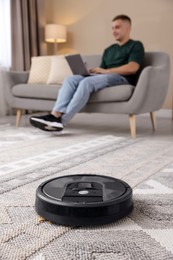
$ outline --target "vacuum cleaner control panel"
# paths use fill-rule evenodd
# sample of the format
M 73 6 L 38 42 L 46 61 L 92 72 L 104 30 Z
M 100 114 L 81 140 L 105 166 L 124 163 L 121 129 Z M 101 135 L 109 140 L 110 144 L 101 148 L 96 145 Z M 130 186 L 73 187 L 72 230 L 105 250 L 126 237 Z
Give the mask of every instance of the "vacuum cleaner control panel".
M 69 201 L 79 203 L 95 202 L 99 202 L 103 201 L 103 188 L 102 184 L 95 182 L 75 182 L 67 184 L 64 195 L 62 199 L 64 201 Z

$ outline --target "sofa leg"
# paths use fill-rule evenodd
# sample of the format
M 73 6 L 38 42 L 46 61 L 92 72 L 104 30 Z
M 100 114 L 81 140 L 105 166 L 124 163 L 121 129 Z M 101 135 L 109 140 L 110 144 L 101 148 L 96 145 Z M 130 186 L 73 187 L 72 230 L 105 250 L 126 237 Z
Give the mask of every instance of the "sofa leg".
M 150 116 L 152 124 L 153 130 L 154 132 L 157 128 L 156 120 L 156 116 L 155 112 L 150 112 Z
M 16 114 L 16 127 L 19 127 L 21 119 L 23 112 L 23 110 L 21 109 L 17 109 Z
M 130 129 L 131 134 L 132 138 L 136 138 L 136 119 L 135 115 L 129 115 Z

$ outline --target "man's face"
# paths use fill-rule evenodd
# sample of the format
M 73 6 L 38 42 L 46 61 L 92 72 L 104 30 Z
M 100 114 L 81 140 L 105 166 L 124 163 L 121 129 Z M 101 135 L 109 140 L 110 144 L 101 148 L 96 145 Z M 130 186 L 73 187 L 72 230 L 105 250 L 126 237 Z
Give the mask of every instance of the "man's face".
M 124 40 L 129 37 L 130 31 L 130 27 L 131 29 L 130 23 L 128 21 L 124 21 L 120 19 L 113 21 L 112 24 L 112 30 L 113 36 L 114 36 L 116 41 L 122 42 Z

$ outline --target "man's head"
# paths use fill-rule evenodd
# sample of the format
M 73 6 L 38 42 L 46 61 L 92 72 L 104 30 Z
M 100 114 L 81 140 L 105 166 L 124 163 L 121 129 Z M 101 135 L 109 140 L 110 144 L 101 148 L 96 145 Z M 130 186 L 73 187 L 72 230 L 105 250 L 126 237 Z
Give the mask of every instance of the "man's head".
M 112 32 L 114 36 L 116 41 L 117 41 L 121 44 L 122 44 L 129 40 L 130 36 L 131 24 L 131 19 L 126 15 L 119 15 L 115 17 L 114 17 L 112 21 Z

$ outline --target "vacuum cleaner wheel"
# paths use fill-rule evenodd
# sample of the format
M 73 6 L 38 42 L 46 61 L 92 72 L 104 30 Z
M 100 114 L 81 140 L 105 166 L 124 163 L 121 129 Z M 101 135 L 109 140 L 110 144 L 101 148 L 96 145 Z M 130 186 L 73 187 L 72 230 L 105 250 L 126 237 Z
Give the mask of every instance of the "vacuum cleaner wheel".
M 64 176 L 48 180 L 41 184 L 37 189 L 36 193 L 35 210 L 40 216 L 54 223 L 65 225 L 77 226 L 98 225 L 105 224 L 113 222 L 126 216 L 133 210 L 132 190 L 130 186 L 122 180 L 106 176 L 89 174 L 82 174 L 80 175 L 74 175 Z

